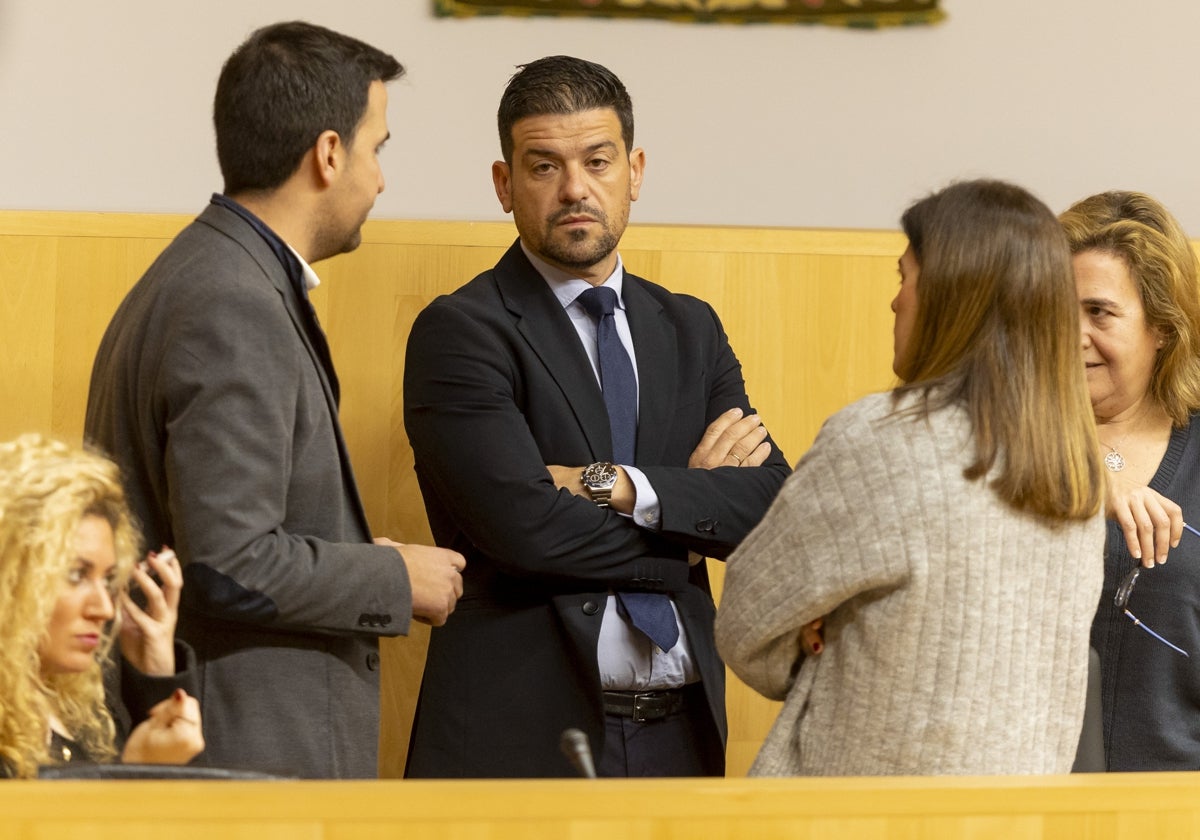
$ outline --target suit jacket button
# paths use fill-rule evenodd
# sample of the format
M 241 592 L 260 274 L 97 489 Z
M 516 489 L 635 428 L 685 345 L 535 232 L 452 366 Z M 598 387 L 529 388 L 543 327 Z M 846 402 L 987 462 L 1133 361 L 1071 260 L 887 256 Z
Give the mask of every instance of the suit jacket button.
M 695 528 L 699 532 L 705 533 L 714 531 L 714 522 L 710 519 L 703 519 L 696 522 Z
M 380 663 L 380 657 L 378 653 L 373 651 L 366 656 L 366 665 L 369 670 L 374 671 L 378 670 Z
M 392 621 L 392 616 L 389 614 L 384 614 L 380 617 L 381 625 L 385 626 L 389 625 Z
M 583 603 L 582 610 L 585 615 L 591 616 L 597 614 L 599 611 L 599 605 L 594 601 L 589 601 Z
M 358 618 L 358 625 L 364 627 L 370 626 L 370 615 L 363 613 Z

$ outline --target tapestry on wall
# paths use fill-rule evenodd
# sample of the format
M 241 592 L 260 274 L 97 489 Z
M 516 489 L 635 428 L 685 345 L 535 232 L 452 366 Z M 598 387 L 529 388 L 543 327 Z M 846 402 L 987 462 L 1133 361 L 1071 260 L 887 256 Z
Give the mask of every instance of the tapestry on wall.
M 653 18 L 687 22 L 718 23 L 817 23 L 865 28 L 885 26 L 935 23 L 945 18 L 937 0 L 433 0 L 437 15 L 462 17 L 480 14 L 526 16 L 537 15 Z

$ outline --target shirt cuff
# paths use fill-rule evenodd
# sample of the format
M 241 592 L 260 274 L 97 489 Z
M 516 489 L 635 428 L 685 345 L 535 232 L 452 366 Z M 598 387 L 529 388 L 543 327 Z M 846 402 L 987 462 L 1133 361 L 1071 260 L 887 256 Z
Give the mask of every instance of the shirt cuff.
M 621 465 L 634 485 L 636 494 L 634 510 L 632 516 L 633 521 L 638 525 L 647 529 L 657 531 L 661 529 L 661 519 L 659 498 L 644 473 L 635 467 Z

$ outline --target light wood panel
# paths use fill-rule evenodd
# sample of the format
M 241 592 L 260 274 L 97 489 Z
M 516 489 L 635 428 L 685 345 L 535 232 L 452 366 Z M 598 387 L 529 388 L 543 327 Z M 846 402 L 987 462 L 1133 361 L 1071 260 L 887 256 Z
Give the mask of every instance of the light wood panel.
M 0 785 L 0 837 L 27 840 L 195 840 L 219 837 L 228 840 L 392 840 L 397 837 L 425 837 L 464 840 L 612 840 L 619 837 L 634 840 L 827 840 L 961 840 L 1146 840 L 1200 836 L 1200 775 L 1193 773 L 1039 777 L 961 778 L 478 781 L 274 782 L 6 782 Z
M 719 313 L 743 366 L 752 401 L 793 463 L 810 444 L 825 417 L 856 398 L 891 385 L 891 299 L 897 282 L 895 262 L 905 243 L 901 235 L 890 232 L 635 226 L 626 232 L 621 253 L 628 269 L 677 291 L 703 297 Z M 509 224 L 377 221 L 366 224 L 360 249 L 316 266 L 324 281 L 312 299 L 327 332 L 342 384 L 342 421 L 374 532 L 402 541 L 421 542 L 430 540 L 402 421 L 401 386 L 407 333 L 418 311 L 437 295 L 448 292 L 495 263 L 516 235 Z M 0 363 L 0 440 L 35 429 L 79 441 L 92 359 L 105 326 L 127 289 L 189 219 L 183 216 L 0 211 L 0 324 L 5 346 Z M 381 773 L 400 775 L 428 636 L 426 628 L 415 625 L 410 637 L 385 642 Z M 778 709 L 731 678 L 728 699 L 730 717 L 729 774 L 744 774 Z M 714 585 L 720 589 L 724 570 L 712 562 Z

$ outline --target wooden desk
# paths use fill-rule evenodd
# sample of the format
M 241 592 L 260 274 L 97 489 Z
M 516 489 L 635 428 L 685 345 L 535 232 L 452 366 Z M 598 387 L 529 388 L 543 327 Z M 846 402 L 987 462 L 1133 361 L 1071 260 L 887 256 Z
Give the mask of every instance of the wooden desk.
M 1043 838 L 1156 840 L 1200 836 L 1200 773 L 1039 777 L 743 780 L 739 779 L 638 781 L 620 780 L 402 782 L 0 782 L 0 838 L 10 840 L 352 840 L 416 838 L 599 840 L 638 838 L 645 840 L 769 840 L 773 838 L 872 838 L 1038 840 Z

